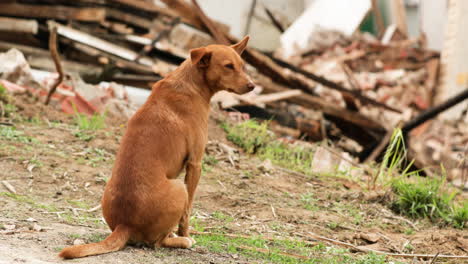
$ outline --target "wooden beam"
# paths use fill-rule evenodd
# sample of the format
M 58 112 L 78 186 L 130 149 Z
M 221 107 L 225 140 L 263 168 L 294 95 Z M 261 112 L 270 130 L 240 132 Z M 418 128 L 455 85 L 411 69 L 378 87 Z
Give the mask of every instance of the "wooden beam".
M 392 18 L 393 22 L 397 25 L 397 27 L 402 34 L 406 37 L 408 37 L 408 28 L 406 18 L 406 12 L 405 7 L 404 0 L 394 0 L 389 2 L 391 2 L 391 10 Z
M 262 94 L 255 97 L 251 99 L 255 104 L 268 103 L 283 100 L 302 95 L 303 93 L 302 91 L 294 89 L 290 90 L 279 92 L 267 94 Z
M 37 34 L 38 30 L 38 22 L 35 20 L 21 19 L 4 17 L 0 17 L 0 31 L 22 32 L 23 33 Z
M 110 0 L 110 2 L 113 2 L 128 6 L 148 12 L 157 13 L 159 13 L 173 18 L 178 17 L 177 13 L 176 13 L 169 9 L 168 8 L 160 7 L 154 4 L 139 0 Z
M 119 46 L 91 35 L 69 27 L 60 24 L 52 21 L 47 22 L 57 27 L 57 33 L 62 36 L 69 39 L 92 47 L 102 51 L 119 57 L 129 61 L 135 61 L 137 58 L 137 63 L 148 66 L 152 66 L 153 62 L 150 58 L 144 57 L 138 59 L 138 53 L 132 50 L 125 48 Z
M 14 3 L 0 3 L 0 14 L 5 15 L 21 17 L 44 18 L 49 18 L 61 20 L 72 20 L 87 21 L 92 22 L 101 21 L 105 19 L 106 12 L 104 8 L 79 8 L 73 7 L 65 6 L 37 5 L 33 5 Z
M 153 22 L 153 21 L 134 15 L 130 13 L 111 8 L 107 8 L 106 11 L 106 16 L 115 20 L 121 21 L 126 23 L 129 24 L 143 28 L 150 29 L 154 27 L 155 26 Z

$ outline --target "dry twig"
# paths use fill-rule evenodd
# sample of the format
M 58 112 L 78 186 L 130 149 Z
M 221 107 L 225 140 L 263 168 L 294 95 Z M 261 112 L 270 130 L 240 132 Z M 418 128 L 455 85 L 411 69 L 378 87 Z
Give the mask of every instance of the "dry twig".
M 51 97 L 56 90 L 57 88 L 62 82 L 64 78 L 64 75 L 57 47 L 57 27 L 53 25 L 52 24 L 49 28 L 50 33 L 49 42 L 49 47 L 51 55 L 52 58 L 56 67 L 56 69 L 59 75 L 58 79 L 55 82 L 52 87 L 49 91 L 46 99 L 45 104 L 48 105 Z

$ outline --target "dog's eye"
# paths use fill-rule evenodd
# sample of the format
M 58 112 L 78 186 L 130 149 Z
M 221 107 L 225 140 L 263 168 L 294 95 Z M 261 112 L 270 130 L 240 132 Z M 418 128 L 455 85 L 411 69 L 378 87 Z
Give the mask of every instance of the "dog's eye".
M 229 69 L 234 69 L 234 65 L 231 63 L 227 64 L 224 66 Z

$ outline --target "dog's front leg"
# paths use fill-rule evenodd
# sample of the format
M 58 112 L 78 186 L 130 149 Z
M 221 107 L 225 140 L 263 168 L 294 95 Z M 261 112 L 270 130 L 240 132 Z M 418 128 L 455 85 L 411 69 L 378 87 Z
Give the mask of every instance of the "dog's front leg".
M 186 170 L 185 183 L 187 188 L 188 196 L 188 204 L 185 212 L 181 219 L 179 224 L 178 235 L 185 237 L 189 237 L 189 220 L 191 212 L 193 200 L 195 193 L 201 174 L 201 161 L 189 161 L 186 166 Z

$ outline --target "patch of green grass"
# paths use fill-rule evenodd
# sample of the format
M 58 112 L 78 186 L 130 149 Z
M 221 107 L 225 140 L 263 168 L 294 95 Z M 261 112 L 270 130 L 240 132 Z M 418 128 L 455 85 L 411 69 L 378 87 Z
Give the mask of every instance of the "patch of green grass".
M 199 232 L 204 232 L 205 230 L 204 226 L 201 220 L 195 216 L 192 216 L 190 219 L 190 223 L 194 230 L 195 230 Z
M 55 247 L 52 249 L 56 252 L 59 252 L 63 250 L 65 248 L 63 247 Z
M 318 199 L 314 198 L 313 193 L 308 192 L 308 193 L 303 194 L 300 196 L 300 200 L 302 204 L 303 208 L 312 211 L 318 211 L 319 208 L 318 208 L 316 204 L 317 200 Z
M 42 121 L 38 114 L 36 114 L 36 115 L 28 120 L 27 121 L 33 124 L 38 125 L 42 124 Z
M 394 194 L 390 206 L 395 212 L 406 215 L 412 218 L 422 218 L 427 217 L 433 222 L 449 224 L 459 228 L 464 228 L 468 219 L 468 205 L 457 206 L 454 199 L 458 192 L 450 192 L 446 186 L 445 177 L 436 178 L 420 177 L 419 170 L 414 171 L 410 171 L 413 162 L 403 166 L 406 161 L 407 151 L 404 144 L 403 134 L 401 129 L 395 129 L 392 136 L 388 147 L 386 151 L 378 173 L 374 178 L 370 187 L 374 187 L 378 179 L 389 184 Z
M 37 168 L 38 166 L 38 168 L 43 166 L 43 163 L 35 156 L 36 157 L 31 157 L 33 158 L 29 159 L 29 164 L 34 164 Z
M 93 131 L 101 129 L 105 127 L 105 117 L 106 117 L 105 113 L 101 114 L 96 113 L 91 116 L 84 114 L 76 112 L 75 115 L 74 119 L 75 123 L 80 130 L 91 130 Z
M 7 126 L 0 126 L 0 138 L 5 139 L 9 141 L 12 141 L 24 143 L 38 143 L 37 139 L 33 138 L 34 137 L 25 136 L 23 131 L 17 131 L 15 127 Z
M 8 103 L 4 105 L 3 106 L 3 111 L 4 117 L 13 117 L 18 110 L 16 106 L 12 104 L 8 104 Z
M 336 211 L 342 215 L 346 215 L 352 217 L 353 219 L 353 224 L 358 225 L 362 224 L 363 218 L 362 210 L 356 207 L 351 204 L 336 202 L 334 204 L 334 209 L 336 209 Z
M 406 229 L 404 232 L 404 234 L 409 235 L 413 235 L 415 233 L 414 229 L 410 228 Z
M 0 85 L 0 98 L 2 98 L 7 95 L 7 91 L 5 87 L 1 84 Z
M 103 149 L 97 148 L 86 148 L 84 152 L 86 153 L 84 157 L 79 157 L 76 161 L 80 164 L 84 164 L 88 165 L 92 167 L 96 167 L 102 162 L 109 160 L 111 156 L 108 152 Z
M 232 125 L 225 123 L 222 126 L 227 133 L 227 139 L 243 149 L 246 152 L 250 154 L 256 154 L 263 159 L 270 159 L 274 164 L 306 174 L 310 174 L 311 170 L 310 166 L 312 162 L 314 152 L 312 149 L 301 146 L 294 146 L 278 141 L 272 132 L 268 131 L 268 122 L 259 123 L 254 120 L 249 120 L 236 125 Z
M 89 209 L 90 207 L 87 203 L 82 201 L 76 200 L 67 200 L 68 203 L 73 206 L 78 208 L 85 209 Z
M 73 133 L 73 135 L 83 141 L 88 142 L 94 139 L 95 135 L 87 131 L 77 131 Z
M 70 234 L 67 236 L 71 239 L 76 239 L 81 238 L 81 235 L 79 234 Z
M 441 181 L 436 179 L 419 178 L 408 180 L 410 179 L 400 178 L 392 181 L 392 189 L 397 197 L 393 203 L 392 208 L 413 218 L 424 217 L 429 217 L 433 219 L 444 217 L 450 208 L 450 202 L 453 198 L 453 195 L 448 195 L 447 193 L 441 192 Z
M 109 234 L 96 233 L 92 233 L 94 234 L 87 235 L 86 239 L 87 243 L 96 243 L 104 240 Z
M 326 225 L 329 229 L 333 230 L 338 229 L 340 227 L 339 223 L 335 222 L 330 222 Z
M 214 156 L 210 155 L 204 155 L 202 163 L 202 172 L 206 172 L 208 173 L 212 171 L 213 167 L 214 166 L 218 164 L 219 162 Z
M 449 216 L 450 222 L 457 228 L 463 229 L 464 228 L 468 227 L 467 222 L 468 224 L 468 201 L 466 201 L 460 206 L 454 205 L 452 208 L 452 212 Z
M 56 206 L 46 204 L 42 204 L 37 202 L 32 198 L 24 195 L 15 194 L 7 192 L 2 192 L 0 195 L 8 197 L 13 199 L 19 202 L 28 204 L 34 208 L 44 209 L 45 210 L 51 212 L 55 212 L 59 210 L 55 207 Z
M 421 177 L 414 177 L 409 179 L 400 177 L 392 182 L 391 187 L 396 196 L 391 204 L 391 208 L 398 213 L 404 214 L 412 218 L 417 218 L 428 217 L 434 222 L 441 221 L 459 228 L 464 228 L 468 219 L 468 201 L 461 206 L 457 206 L 453 199 L 458 192 L 450 192 L 444 187 L 445 179 L 436 179 Z
M 218 220 L 220 220 L 226 223 L 229 223 L 234 221 L 235 219 L 231 216 L 225 214 L 219 211 L 216 211 L 211 214 L 212 217 Z
M 328 247 L 322 244 L 312 246 L 304 242 L 288 240 L 265 240 L 261 238 L 254 237 L 248 238 L 235 238 L 227 237 L 221 234 L 211 234 L 209 235 L 195 235 L 197 243 L 194 247 L 202 247 L 207 248 L 210 252 L 221 253 L 238 254 L 253 260 L 261 261 L 261 263 L 277 263 L 296 264 L 303 263 L 326 264 L 382 264 L 387 263 L 385 256 L 370 254 L 362 256 L 351 255 L 347 249 Z M 291 254 L 305 257 L 306 259 L 297 258 L 286 254 Z

